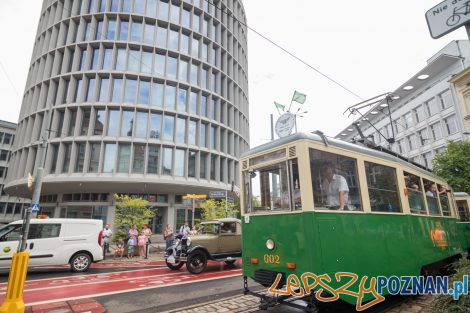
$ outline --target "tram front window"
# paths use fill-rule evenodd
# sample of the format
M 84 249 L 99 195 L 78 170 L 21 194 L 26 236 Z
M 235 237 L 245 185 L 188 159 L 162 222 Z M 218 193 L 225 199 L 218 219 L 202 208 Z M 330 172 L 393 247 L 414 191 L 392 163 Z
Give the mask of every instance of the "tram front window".
M 286 162 L 283 162 L 257 169 L 249 170 L 244 173 L 245 199 L 245 203 L 246 213 L 259 213 L 271 211 L 288 211 L 292 209 L 301 209 L 301 200 L 300 196 L 298 172 L 297 160 L 290 160 Z

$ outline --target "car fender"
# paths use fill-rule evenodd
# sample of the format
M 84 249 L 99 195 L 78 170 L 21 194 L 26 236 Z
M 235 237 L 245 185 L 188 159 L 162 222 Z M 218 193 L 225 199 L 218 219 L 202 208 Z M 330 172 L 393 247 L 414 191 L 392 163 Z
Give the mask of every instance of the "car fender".
M 187 254 L 188 256 L 192 253 L 197 250 L 201 250 L 205 252 L 209 259 L 213 260 L 213 258 L 211 254 L 205 247 L 198 245 L 197 246 L 191 247 L 187 250 Z

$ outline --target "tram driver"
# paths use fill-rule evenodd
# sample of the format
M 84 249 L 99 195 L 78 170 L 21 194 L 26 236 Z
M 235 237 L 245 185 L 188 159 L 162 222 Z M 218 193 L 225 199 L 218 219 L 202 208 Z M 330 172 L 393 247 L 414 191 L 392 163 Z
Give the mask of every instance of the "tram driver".
M 347 205 L 348 201 L 348 196 L 349 190 L 348 185 L 346 179 L 342 176 L 335 173 L 335 166 L 332 162 L 328 162 L 324 165 L 323 172 L 323 185 L 327 194 L 327 206 L 331 209 L 337 210 L 341 210 L 348 209 Z

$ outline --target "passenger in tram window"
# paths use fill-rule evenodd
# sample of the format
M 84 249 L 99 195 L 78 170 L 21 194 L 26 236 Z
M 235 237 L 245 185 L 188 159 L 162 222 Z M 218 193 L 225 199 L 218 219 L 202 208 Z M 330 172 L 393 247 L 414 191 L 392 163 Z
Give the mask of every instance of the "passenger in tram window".
M 323 172 L 323 185 L 326 191 L 327 195 L 327 204 L 330 209 L 337 209 L 341 210 L 348 209 L 347 205 L 348 201 L 348 196 L 349 190 L 348 185 L 346 179 L 342 176 L 335 173 L 335 167 L 333 163 L 329 162 L 324 165 Z
M 433 183 L 429 185 L 428 186 L 426 189 L 426 196 L 433 197 L 435 197 L 437 193 L 437 188 L 435 183 Z

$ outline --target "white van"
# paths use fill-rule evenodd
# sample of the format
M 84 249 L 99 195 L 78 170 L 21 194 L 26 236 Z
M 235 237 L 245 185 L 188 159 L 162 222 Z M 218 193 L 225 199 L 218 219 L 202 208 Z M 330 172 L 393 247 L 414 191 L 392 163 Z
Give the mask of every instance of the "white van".
M 70 264 L 71 270 L 75 272 L 82 272 L 87 271 L 92 262 L 97 262 L 103 260 L 103 255 L 101 245 L 101 234 L 103 227 L 103 220 L 82 219 L 48 218 L 46 219 L 31 219 L 31 221 L 27 243 L 26 250 L 30 252 L 29 267 Z M 11 223 L 0 228 L 0 268 L 10 268 L 13 253 L 17 251 L 23 221 L 19 220 Z

